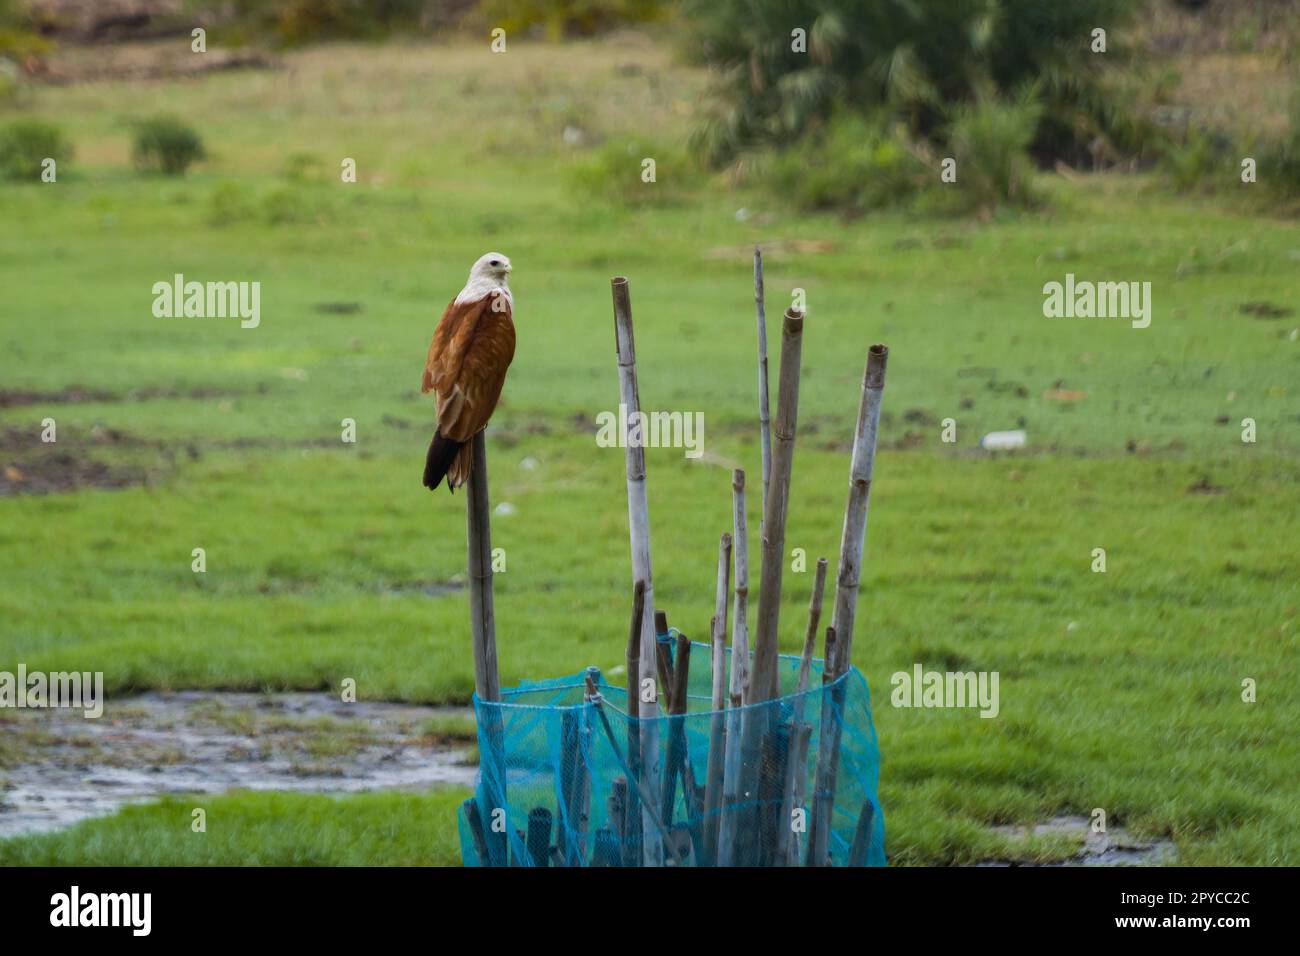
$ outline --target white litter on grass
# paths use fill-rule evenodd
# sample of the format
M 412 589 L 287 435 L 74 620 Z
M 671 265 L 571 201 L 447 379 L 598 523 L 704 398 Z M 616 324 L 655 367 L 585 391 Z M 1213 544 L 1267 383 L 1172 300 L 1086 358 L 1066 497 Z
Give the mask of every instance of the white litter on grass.
M 508 502 L 500 502 L 494 509 L 494 514 L 501 516 L 509 516 L 514 515 L 517 511 L 516 507 L 512 504 Z
M 537 469 L 539 463 L 534 457 L 527 457 L 520 461 L 520 469 L 531 471 Z
M 986 450 L 993 451 L 1009 450 L 1023 448 L 1026 443 L 1026 432 L 1022 430 L 990 432 L 980 439 L 980 446 Z

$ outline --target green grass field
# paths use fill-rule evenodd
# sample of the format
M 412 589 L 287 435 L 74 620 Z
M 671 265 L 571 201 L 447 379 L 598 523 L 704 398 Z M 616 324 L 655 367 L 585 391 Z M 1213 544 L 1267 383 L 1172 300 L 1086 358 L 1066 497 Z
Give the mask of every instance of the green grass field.
M 495 594 L 503 682 L 621 662 L 630 590 L 622 450 L 596 446 L 593 417 L 618 405 L 608 278 L 622 273 L 631 283 L 644 407 L 705 412 L 705 459 L 662 448 L 647 452 L 657 602 L 690 634 L 707 632 L 718 535 L 730 527 L 730 468 L 758 470 L 750 247 L 765 241 L 770 326 L 799 287 L 808 297 L 800 428 L 787 546 L 835 559 L 864 351 L 879 340 L 892 348 L 854 659 L 875 691 L 890 861 L 902 864 L 969 863 L 1006 849 L 988 827 L 1104 808 L 1112 822 L 1176 842 L 1181 863 L 1300 863 L 1297 621 L 1300 524 L 1300 318 L 1242 313 L 1248 302 L 1295 308 L 1300 300 L 1300 223 L 1172 197 L 1146 176 L 1045 182 L 1047 210 L 985 223 L 881 215 L 853 222 L 796 214 L 773 197 L 732 189 L 665 160 L 644 204 L 614 206 L 584 190 L 583 148 L 564 145 L 566 125 L 614 143 L 635 139 L 626 174 L 635 182 L 643 155 L 681 155 L 704 80 L 651 43 L 511 44 L 505 57 L 474 46 L 328 46 L 288 55 L 283 71 L 38 89 L 27 110 L 60 123 L 78 150 L 57 184 L 0 185 L 0 426 L 8 494 L 0 501 L 0 668 L 104 670 L 110 696 L 151 688 L 333 689 L 350 676 L 367 698 L 464 702 L 472 692 L 462 502 L 418 483 L 434 413 L 417 388 L 432 327 L 478 254 L 496 248 L 513 258 L 518 352 L 489 436 L 493 499 L 516 507 L 493 521 L 494 544 L 507 550 Z M 339 798 L 237 793 L 211 802 L 239 825 L 195 849 L 183 805 L 167 800 L 53 835 L 0 842 L 0 863 L 455 863 L 454 793 Z M 1001 717 L 889 707 L 889 676 L 912 666 L 1001 672 Z M 1042 285 L 1065 277 L 1152 282 L 1155 317 L 1145 331 L 1118 320 L 1044 319 Z M 262 282 L 262 325 L 243 330 L 236 319 L 155 319 L 150 288 L 177 272 L 189 279 Z M 177 112 L 202 131 L 212 158 L 181 181 L 141 175 L 129 166 L 129 120 L 156 111 Z M 796 649 L 812 576 L 787 573 L 782 648 Z M 981 433 L 1020 426 L 1030 435 L 1026 452 L 996 458 L 977 449 Z M 356 158 L 359 183 L 337 181 L 342 158 Z M 940 420 L 957 419 L 957 445 L 940 442 Z M 39 443 L 43 418 L 57 420 L 57 445 Z M 341 443 L 341 419 L 356 419 L 358 443 Z M 1242 679 L 1258 681 L 1258 703 L 1242 703 Z M 57 494 L 23 494 L 43 482 L 71 484 Z M 1096 547 L 1107 549 L 1107 573 L 1090 571 Z M 189 569 L 196 547 L 206 549 L 207 573 Z M 1240 440 L 1245 417 L 1256 420 L 1258 442 Z

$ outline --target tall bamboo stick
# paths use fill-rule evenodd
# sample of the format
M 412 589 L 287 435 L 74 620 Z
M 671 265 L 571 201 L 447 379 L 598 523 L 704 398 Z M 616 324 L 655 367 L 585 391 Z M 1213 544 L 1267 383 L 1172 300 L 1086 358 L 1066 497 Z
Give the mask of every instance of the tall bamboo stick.
M 849 671 L 865 538 L 888 351 L 885 345 L 870 346 L 865 367 L 860 406 L 853 447 L 848 498 L 843 528 L 833 623 L 835 634 L 835 681 Z M 830 691 L 823 710 L 814 798 L 814 813 L 809 835 L 809 865 L 819 866 L 828 864 L 829 835 L 838 768 L 844 695 L 844 687 L 841 682 Z
M 491 556 L 490 505 L 484 431 L 480 431 L 473 436 L 471 443 L 471 468 L 467 491 L 468 574 L 476 695 L 489 705 L 482 709 L 488 752 L 482 756 L 480 798 L 485 802 L 481 819 L 494 819 L 496 811 L 506 809 L 506 781 L 502 716 L 495 704 L 501 700 L 496 643 Z M 488 827 L 484 834 L 488 850 L 487 866 L 508 866 L 506 833 Z
M 704 865 L 711 866 L 716 864 L 719 821 L 719 811 L 722 802 L 725 756 L 725 709 L 727 704 L 726 663 L 727 606 L 730 595 L 730 568 L 732 545 L 732 534 L 723 532 L 720 541 L 714 613 L 711 630 L 711 673 L 712 681 L 710 738 L 706 776 L 705 810 L 703 823 Z
M 802 807 L 805 781 L 807 777 L 806 752 L 812 728 L 804 723 L 805 695 L 809 685 L 811 665 L 821 615 L 828 562 L 825 558 L 818 558 L 809 609 L 808 620 L 793 703 L 789 744 L 789 754 L 782 807 L 777 834 L 777 848 L 775 860 L 777 865 L 797 865 L 799 839 L 792 826 L 792 812 Z
M 642 862 L 641 836 L 642 828 L 639 791 L 641 778 L 639 705 L 640 693 L 640 651 L 645 605 L 645 581 L 637 580 L 634 586 L 633 605 L 626 656 L 628 677 L 627 710 L 628 769 L 630 788 L 625 819 L 624 854 L 623 865 L 627 867 L 640 866 Z
M 784 315 L 775 440 L 772 453 L 770 484 L 766 495 L 762 533 L 761 584 L 751 680 L 751 699 L 758 704 L 779 696 L 778 633 L 786 521 L 796 433 L 801 351 L 804 314 L 792 308 Z M 743 865 L 763 865 L 773 851 L 783 782 L 771 776 L 777 754 L 764 752 L 782 737 L 776 731 L 773 707 L 755 707 L 747 709 L 742 720 L 741 768 L 742 774 L 741 792 L 753 805 L 745 811 L 740 830 L 742 846 L 736 858 Z
M 718 866 L 730 866 L 734 864 L 741 780 L 741 721 L 739 708 L 748 701 L 750 694 L 748 632 L 747 628 L 748 560 L 744 470 L 733 471 L 733 552 L 735 571 L 734 613 L 729 688 L 730 707 L 726 717 L 723 796 L 719 817 L 719 829 L 716 860 Z
M 640 409 L 630 296 L 627 278 L 615 277 L 611 281 L 621 402 L 627 409 L 628 433 L 625 438 L 629 525 L 633 578 L 645 582 L 643 621 L 640 652 L 640 673 L 644 675 L 656 673 L 656 642 L 651 611 L 654 607 L 647 494 L 645 484 L 645 461 L 643 438 L 634 424 L 640 417 Z M 657 699 L 639 704 L 643 791 L 653 798 L 659 793 L 660 765 L 657 718 L 658 708 Z M 643 821 L 642 834 L 644 866 L 663 866 L 663 843 L 656 826 L 658 822 L 658 807 L 643 803 L 641 808 Z
M 754 646 L 754 662 L 751 678 L 756 702 L 779 696 L 778 653 L 778 633 L 786 525 L 797 423 L 802 337 L 804 318 L 802 313 L 791 308 L 784 315 L 775 444 L 773 449 L 771 485 L 767 494 L 763 532 L 763 553 L 758 615 Z
M 761 506 L 765 516 L 771 469 L 771 444 L 769 414 L 768 364 L 763 263 L 761 249 L 756 245 L 754 251 L 754 278 L 758 341 L 759 414 L 761 446 L 761 471 L 763 496 Z

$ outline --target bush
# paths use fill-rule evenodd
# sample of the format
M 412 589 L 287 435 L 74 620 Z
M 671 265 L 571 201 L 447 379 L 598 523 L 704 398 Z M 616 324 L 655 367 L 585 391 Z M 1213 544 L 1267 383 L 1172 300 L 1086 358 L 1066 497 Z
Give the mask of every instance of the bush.
M 1002 98 L 1053 71 L 1059 78 L 1045 102 L 1057 109 L 1095 110 L 1107 98 L 1087 94 L 1099 85 L 1103 62 L 1120 60 L 1115 43 L 1123 34 L 1119 27 L 1138 5 L 1122 0 L 1075 0 L 1051 3 L 1038 0 L 809 0 L 690 0 L 692 53 L 719 73 L 718 108 L 697 141 L 715 163 L 727 162 L 746 149 L 769 144 L 786 145 L 815 130 L 845 102 L 866 116 L 884 110 L 907 124 L 910 136 L 940 144 L 950 104 L 975 102 L 987 90 Z M 1088 47 L 1091 32 L 1099 23 L 1108 26 L 1110 49 L 1105 57 L 1095 56 Z M 793 28 L 806 30 L 806 53 L 793 50 Z M 1076 116 L 1065 115 L 1058 128 L 1074 129 Z
M 574 162 L 569 171 L 570 186 L 583 197 L 593 195 L 614 203 L 631 206 L 649 204 L 672 199 L 695 180 L 698 171 L 684 151 L 652 145 L 644 140 L 609 140 Z M 655 179 L 652 183 L 644 181 L 646 159 L 653 159 Z
M 208 199 L 206 219 L 210 225 L 221 227 L 256 219 L 257 211 L 255 199 L 247 188 L 236 182 L 222 182 L 214 188 Z
M 1033 205 L 1034 199 L 1031 189 L 1033 166 L 1028 154 L 1043 109 L 1032 90 L 1026 90 L 1012 100 L 999 100 L 989 97 L 955 107 L 947 131 L 948 147 L 957 164 L 956 194 L 968 207 L 988 211 L 1000 205 Z
M 60 167 L 72 157 L 73 149 L 57 126 L 38 119 L 26 119 L 13 122 L 0 131 L 0 177 L 19 180 L 39 181 L 42 171 L 42 162 L 48 158 L 54 159 Z
M 259 42 L 271 37 L 287 45 L 297 45 L 316 41 L 338 39 L 378 39 L 400 30 L 425 31 L 431 26 L 447 22 L 455 11 L 458 16 L 464 5 L 451 4 L 443 0 L 228 0 L 220 9 L 223 36 L 236 41 Z M 206 0 L 188 0 L 188 5 L 195 14 L 211 15 L 212 4 Z
M 1182 192 L 1219 188 L 1234 181 L 1233 163 L 1225 142 L 1200 129 L 1191 129 L 1188 134 L 1185 142 L 1167 149 L 1162 159 L 1162 167 L 1174 188 Z
M 0 0 L 0 58 L 9 58 L 17 62 L 21 62 L 41 57 L 53 48 L 53 44 L 38 34 L 30 8 L 17 0 Z
M 1289 113 L 1288 127 L 1283 134 L 1262 144 L 1259 150 L 1258 165 L 1259 182 L 1272 193 L 1287 199 L 1300 198 L 1300 87 L 1293 93 Z
M 493 25 L 503 27 L 509 34 L 540 28 L 550 40 L 558 40 L 566 36 L 591 36 L 620 25 L 652 22 L 664 16 L 666 4 L 660 0 L 485 0 L 480 7 L 482 15 Z
M 158 116 L 139 122 L 136 128 L 133 151 L 133 159 L 138 168 L 158 171 L 167 175 L 183 175 L 194 161 L 206 158 L 201 138 L 197 132 L 178 118 L 167 116 Z
M 917 156 L 901 128 L 888 129 L 885 120 L 879 117 L 872 119 L 846 113 L 838 116 L 819 134 L 773 155 L 767 163 L 766 178 L 775 191 L 807 210 L 835 210 L 843 212 L 863 212 L 882 207 L 904 204 L 939 175 Z

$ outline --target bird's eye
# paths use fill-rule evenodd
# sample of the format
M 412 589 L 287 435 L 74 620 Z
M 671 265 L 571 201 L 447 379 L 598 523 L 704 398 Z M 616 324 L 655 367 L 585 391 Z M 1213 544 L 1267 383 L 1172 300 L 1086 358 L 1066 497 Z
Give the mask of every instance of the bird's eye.
M 491 260 L 490 265 L 494 266 L 498 266 L 501 264 L 499 260 Z

